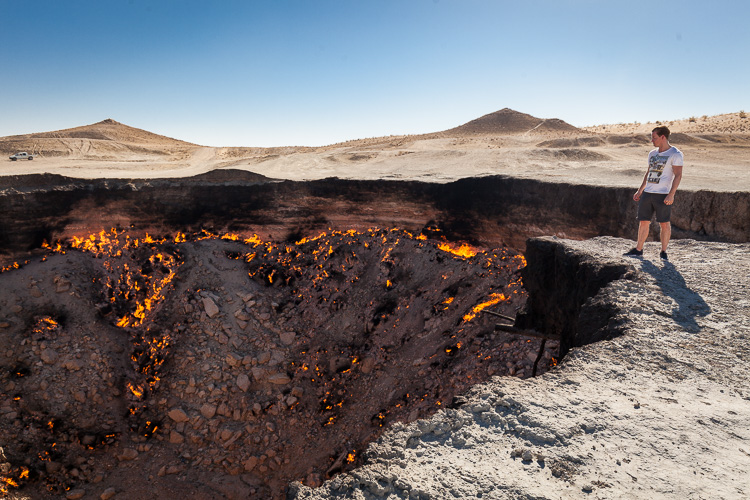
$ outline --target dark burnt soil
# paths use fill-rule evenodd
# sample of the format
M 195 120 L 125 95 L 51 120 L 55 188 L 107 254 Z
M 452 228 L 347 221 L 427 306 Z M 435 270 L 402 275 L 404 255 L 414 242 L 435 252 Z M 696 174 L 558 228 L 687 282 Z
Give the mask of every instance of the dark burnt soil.
M 313 485 L 360 464 L 360 453 L 392 423 L 413 421 L 460 402 L 459 393 L 493 375 L 529 376 L 541 341 L 494 331 L 499 318 L 478 312 L 482 307 L 513 317 L 526 301 L 518 273 L 525 260 L 504 248 L 479 250 L 448 243 L 434 227 L 418 235 L 395 229 L 330 231 L 289 242 L 265 242 L 254 236 L 197 234 L 155 238 L 113 230 L 49 248 L 0 273 L 0 390 L 3 399 L 0 408 L 0 476 L 9 497 L 98 497 L 108 490 L 128 498 L 213 498 L 282 497 L 291 480 Z M 551 364 L 556 345 L 549 342 L 538 368 L 541 373 Z

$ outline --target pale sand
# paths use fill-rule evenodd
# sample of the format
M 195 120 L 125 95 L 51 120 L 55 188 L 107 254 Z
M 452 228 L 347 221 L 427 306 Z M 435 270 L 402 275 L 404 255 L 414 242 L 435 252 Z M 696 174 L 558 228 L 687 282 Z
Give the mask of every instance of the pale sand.
M 198 146 L 151 134 L 113 122 L 78 128 L 75 137 L 66 137 L 65 131 L 37 135 L 46 137 L 17 136 L 0 139 L 0 149 L 6 152 L 18 150 L 41 151 L 41 156 L 31 161 L 0 161 L 0 175 L 52 173 L 79 178 L 163 178 L 186 177 L 224 168 L 248 170 L 271 178 L 290 180 L 312 180 L 321 178 L 408 180 L 444 183 L 467 177 L 503 175 L 577 184 L 616 186 L 637 188 L 646 172 L 646 157 L 652 146 L 648 140 L 649 132 L 655 124 L 608 125 L 577 131 L 534 128 L 527 130 L 513 129 L 513 133 L 468 135 L 459 129 L 420 136 L 375 138 L 316 148 L 219 148 Z M 750 191 L 750 120 L 735 114 L 665 123 L 674 129 L 672 143 L 685 154 L 685 167 L 681 190 Z M 105 140 L 98 138 L 106 135 L 115 139 Z

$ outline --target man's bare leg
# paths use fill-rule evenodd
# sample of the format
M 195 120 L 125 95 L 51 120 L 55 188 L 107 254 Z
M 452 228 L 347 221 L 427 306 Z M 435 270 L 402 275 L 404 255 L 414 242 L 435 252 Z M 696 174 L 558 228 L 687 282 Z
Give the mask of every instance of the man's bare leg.
M 670 222 L 660 223 L 660 231 L 661 251 L 666 252 L 671 236 L 671 226 Z
M 637 250 L 642 251 L 649 233 L 650 221 L 639 221 L 638 238 L 636 248 Z

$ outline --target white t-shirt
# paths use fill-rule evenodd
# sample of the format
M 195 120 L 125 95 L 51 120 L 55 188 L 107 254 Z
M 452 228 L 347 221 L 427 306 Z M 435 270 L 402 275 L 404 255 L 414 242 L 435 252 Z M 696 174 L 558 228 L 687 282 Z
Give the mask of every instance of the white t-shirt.
M 648 170 L 647 183 L 644 191 L 652 193 L 666 194 L 670 191 L 674 177 L 673 166 L 683 166 L 683 154 L 673 146 L 663 152 L 659 152 L 658 148 L 651 151 L 648 157 Z

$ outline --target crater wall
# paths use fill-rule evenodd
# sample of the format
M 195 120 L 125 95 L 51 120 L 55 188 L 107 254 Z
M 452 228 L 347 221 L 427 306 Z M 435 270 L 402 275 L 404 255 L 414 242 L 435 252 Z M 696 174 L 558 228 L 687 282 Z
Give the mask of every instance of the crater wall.
M 328 179 L 307 182 L 275 181 L 242 171 L 223 171 L 192 178 L 145 180 L 81 180 L 52 175 L 11 176 L 0 179 L 0 252 L 13 253 L 25 251 L 57 238 L 86 234 L 116 225 L 160 232 L 203 229 L 255 232 L 265 237 L 285 239 L 327 228 L 397 227 L 417 231 L 432 223 L 456 238 L 480 244 L 503 244 L 523 251 L 527 237 L 547 235 L 578 239 L 604 235 L 632 238 L 636 235 L 635 206 L 632 189 L 555 183 L 501 176 L 462 179 L 445 185 L 413 181 L 379 181 Z M 750 242 L 750 192 L 679 191 L 673 214 L 673 237 L 730 242 Z

